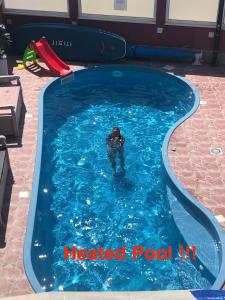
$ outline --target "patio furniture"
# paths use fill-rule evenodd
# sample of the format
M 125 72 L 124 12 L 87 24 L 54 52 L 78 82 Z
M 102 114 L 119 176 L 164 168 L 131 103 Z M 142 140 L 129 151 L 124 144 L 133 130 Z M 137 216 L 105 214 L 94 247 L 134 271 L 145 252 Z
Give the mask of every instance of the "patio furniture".
M 22 89 L 20 83 L 20 77 L 16 75 L 9 75 L 5 76 L 0 76 L 0 100 L 1 98 L 0 107 L 0 135 L 19 137 L 19 124 L 21 113 L 23 102 Z
M 10 168 L 9 164 L 9 160 L 8 151 L 6 145 L 6 139 L 4 136 L 0 136 L 0 226 L 2 223 L 2 210 L 4 201 L 5 191 L 8 173 Z

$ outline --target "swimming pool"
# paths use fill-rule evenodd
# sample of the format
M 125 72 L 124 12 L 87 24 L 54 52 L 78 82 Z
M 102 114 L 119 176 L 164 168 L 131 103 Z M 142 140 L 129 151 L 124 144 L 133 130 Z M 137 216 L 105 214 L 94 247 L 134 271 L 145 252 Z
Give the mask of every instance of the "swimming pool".
M 137 291 L 149 290 L 209 288 L 221 284 L 221 280 L 222 248 L 218 224 L 198 205 L 189 205 L 189 196 L 178 185 L 168 165 L 166 149 L 169 137 L 167 133 L 179 121 L 198 107 L 198 93 L 187 83 L 172 75 L 142 67 L 113 65 L 88 69 L 76 72 L 72 81 L 62 85 L 60 80 L 56 80 L 44 90 L 40 100 L 40 118 L 36 168 L 28 226 L 25 245 L 25 268 L 31 284 L 36 291 L 64 290 L 69 291 Z M 64 246 L 74 246 L 83 249 L 119 249 L 125 245 L 128 255 L 125 261 L 64 261 Z M 114 176 L 107 155 L 105 138 L 115 126 L 119 127 L 126 139 L 125 148 L 126 174 L 122 173 L 119 168 Z M 173 260 L 159 261 L 148 261 L 142 257 L 134 261 L 130 254 L 132 247 L 140 245 L 145 248 L 162 249 L 172 246 L 174 255 Z M 178 253 L 179 245 L 197 246 L 197 259 L 193 261 L 180 260 Z

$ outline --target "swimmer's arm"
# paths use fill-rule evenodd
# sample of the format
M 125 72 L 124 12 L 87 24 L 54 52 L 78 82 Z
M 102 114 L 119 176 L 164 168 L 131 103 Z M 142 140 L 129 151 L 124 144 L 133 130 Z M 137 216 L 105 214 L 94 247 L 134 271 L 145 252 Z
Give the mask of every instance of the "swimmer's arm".
M 109 135 L 106 139 L 106 144 L 109 145 L 112 141 L 112 139 Z
M 121 145 L 123 146 L 125 142 L 125 138 L 123 137 L 121 137 L 120 140 Z

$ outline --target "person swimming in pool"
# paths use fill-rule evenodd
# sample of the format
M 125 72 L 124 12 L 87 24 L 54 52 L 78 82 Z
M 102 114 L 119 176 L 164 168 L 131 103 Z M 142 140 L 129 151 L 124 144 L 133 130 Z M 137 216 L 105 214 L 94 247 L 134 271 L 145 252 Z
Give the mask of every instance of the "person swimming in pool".
M 120 158 L 120 162 L 121 168 L 123 172 L 125 171 L 124 166 L 125 168 L 124 150 L 123 146 L 125 141 L 125 139 L 120 133 L 120 129 L 117 127 L 116 127 L 112 129 L 112 133 L 107 136 L 106 141 L 108 148 L 108 156 L 112 166 L 113 169 L 116 173 L 116 156 L 118 152 Z

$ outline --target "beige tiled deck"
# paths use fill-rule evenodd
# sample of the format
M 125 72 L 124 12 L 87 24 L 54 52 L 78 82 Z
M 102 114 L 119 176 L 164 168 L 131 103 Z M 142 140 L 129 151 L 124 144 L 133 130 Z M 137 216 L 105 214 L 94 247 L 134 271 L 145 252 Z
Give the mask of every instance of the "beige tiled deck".
M 177 177 L 191 193 L 203 204 L 213 212 L 215 216 L 225 216 L 225 77 L 219 77 L 219 73 L 215 76 L 197 76 L 191 75 L 187 76 L 199 89 L 201 96 L 201 105 L 197 112 L 177 129 L 171 140 L 171 145 L 176 146 L 176 152 L 169 151 L 170 161 Z M 210 148 L 221 148 L 222 153 L 218 155 L 214 155 L 210 154 Z M 220 223 L 225 229 L 225 221 Z
M 118 293 L 116 292 L 111 293 L 109 292 L 103 292 L 95 293 L 89 292 L 81 293 L 83 292 L 74 293 L 70 292 L 64 293 L 56 293 L 34 294 L 23 296 L 11 297 L 3 298 L 6 300 L 63 300 L 99 300 L 97 299 L 106 300 L 151 300 L 194 300 L 195 298 L 190 292 L 186 291 L 158 291 L 156 292 L 135 292 L 131 293 L 125 292 Z
M 220 220 L 224 220 L 221 216 L 225 216 L 225 103 L 225 71 L 222 69 L 213 69 L 209 67 L 195 67 L 184 65 L 176 65 L 174 70 L 175 74 L 184 75 L 194 83 L 199 89 L 201 93 L 202 104 L 194 116 L 177 129 L 171 140 L 171 146 L 176 146 L 176 152 L 169 151 L 170 160 L 176 174 L 180 180 L 191 193 L 217 216 L 220 216 Z M 25 104 L 27 109 L 25 120 L 22 143 L 22 147 L 9 149 L 10 159 L 15 183 L 12 188 L 10 208 L 6 231 L 6 246 L 0 250 L 0 297 L 20 295 L 31 293 L 32 290 L 27 280 L 23 267 L 23 245 L 32 183 L 32 179 L 34 167 L 38 116 L 38 95 L 43 86 L 50 78 L 49 74 L 43 70 L 35 74 L 26 70 L 18 71 L 14 67 L 13 72 L 21 76 Z M 222 149 L 222 154 L 215 156 L 211 155 L 209 149 L 213 147 L 218 147 Z M 11 58 L 11 64 L 15 67 L 15 59 Z M 163 64 L 154 64 L 153 66 L 159 68 Z M 225 221 L 220 224 L 225 227 Z M 73 70 L 77 67 L 72 66 Z

